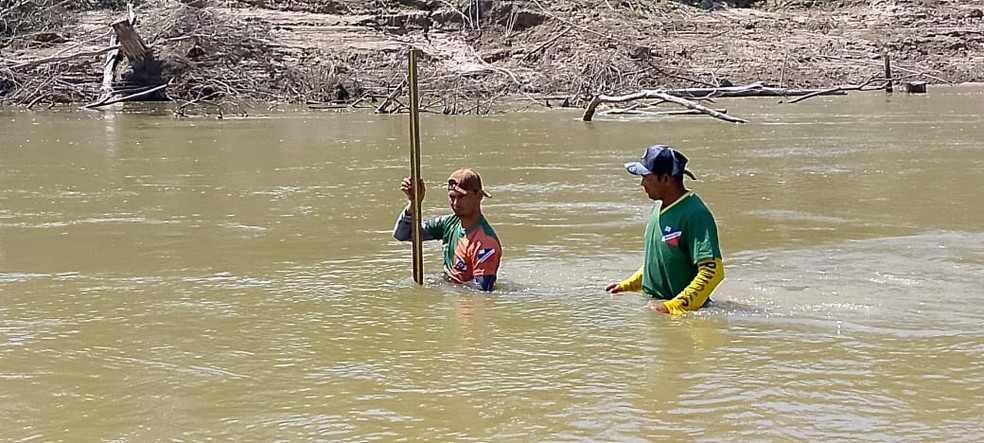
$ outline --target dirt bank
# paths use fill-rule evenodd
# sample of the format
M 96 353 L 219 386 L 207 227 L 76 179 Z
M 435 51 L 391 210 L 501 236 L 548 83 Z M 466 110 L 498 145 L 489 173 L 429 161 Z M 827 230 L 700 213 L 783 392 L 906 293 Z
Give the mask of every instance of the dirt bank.
M 738 9 L 717 1 L 712 11 L 671 1 L 563 0 L 548 1 L 304 0 L 257 0 L 217 3 L 152 0 L 137 7 L 137 29 L 164 64 L 170 98 L 182 100 L 349 103 L 370 97 L 381 100 L 404 80 L 407 46 L 421 49 L 422 102 L 437 112 L 481 112 L 483 104 L 505 95 L 559 96 L 578 106 L 595 93 L 623 93 L 645 88 L 702 86 L 761 81 L 794 88 L 857 84 L 882 75 L 882 51 L 891 55 L 896 75 L 935 83 L 984 82 L 984 0 L 761 1 L 755 9 Z M 78 12 L 46 38 L 19 35 L 6 38 L 0 48 L 0 102 L 10 103 L 88 102 L 98 98 L 105 55 L 85 55 L 25 67 L 25 61 L 98 51 L 108 46 L 109 24 L 124 14 L 105 10 Z

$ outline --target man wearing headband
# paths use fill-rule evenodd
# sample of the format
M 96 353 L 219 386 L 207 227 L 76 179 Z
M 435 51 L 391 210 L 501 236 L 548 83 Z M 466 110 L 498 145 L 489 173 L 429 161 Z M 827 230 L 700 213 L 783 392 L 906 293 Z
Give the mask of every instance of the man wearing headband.
M 478 173 L 470 169 L 460 169 L 453 172 L 446 181 L 449 203 L 453 213 L 420 223 L 422 240 L 441 240 L 444 247 L 444 272 L 449 279 L 458 283 L 474 281 L 482 291 L 493 291 L 502 252 L 498 237 L 483 215 L 481 208 L 482 200 L 491 196 L 483 187 L 481 178 Z M 411 201 L 400 214 L 393 232 L 394 237 L 402 242 L 411 240 L 413 223 Z M 400 189 L 408 198 L 412 200 L 411 178 L 403 178 Z M 422 181 L 418 183 L 421 201 L 425 192 L 425 187 Z
M 607 285 L 605 290 L 613 294 L 625 291 L 642 291 L 651 297 L 662 301 L 650 303 L 651 308 L 659 312 L 679 315 L 699 309 L 709 301 L 712 292 L 724 277 L 724 271 L 718 238 L 716 223 L 712 214 L 700 198 L 684 186 L 683 175 L 695 179 L 693 173 L 686 169 L 688 158 L 668 146 L 656 145 L 648 147 L 641 160 L 624 164 L 629 173 L 642 177 L 641 184 L 649 198 L 655 201 L 645 232 L 645 258 L 642 267 L 628 279 Z

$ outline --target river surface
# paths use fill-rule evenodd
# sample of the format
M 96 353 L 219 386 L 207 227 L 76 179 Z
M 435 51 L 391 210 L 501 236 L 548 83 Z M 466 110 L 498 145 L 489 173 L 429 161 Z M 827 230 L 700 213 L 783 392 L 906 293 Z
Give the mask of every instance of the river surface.
M 0 110 L 0 441 L 983 441 L 984 429 L 984 86 L 931 87 L 928 96 L 860 93 L 780 105 L 775 98 L 724 99 L 713 105 L 752 122 L 739 126 L 706 117 L 604 117 L 586 124 L 575 109 L 479 117 L 424 115 L 421 120 L 423 173 L 430 190 L 423 209 L 429 217 L 449 212 L 441 184 L 451 170 L 468 165 L 480 171 L 492 196 L 483 206 L 505 247 L 498 292 L 488 295 L 441 280 L 440 244 L 425 244 L 427 285 L 416 288 L 410 277 L 410 244 L 395 241 L 390 233 L 404 199 L 397 186 L 408 170 L 407 117 L 306 111 L 219 120 L 174 120 L 166 112 L 136 107 L 98 112 Z M 699 181 L 687 181 L 717 216 L 727 274 L 714 296 L 718 306 L 676 318 L 647 311 L 641 294 L 606 295 L 604 284 L 627 277 L 641 265 L 643 230 L 651 203 L 623 165 L 657 142 L 687 153 Z

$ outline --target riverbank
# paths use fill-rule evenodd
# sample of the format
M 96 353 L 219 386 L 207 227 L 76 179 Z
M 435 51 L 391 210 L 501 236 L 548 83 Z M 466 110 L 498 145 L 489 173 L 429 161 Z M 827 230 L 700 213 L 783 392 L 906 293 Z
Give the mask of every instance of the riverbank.
M 510 94 L 581 107 L 593 93 L 629 93 L 640 89 L 712 86 L 761 82 L 787 87 L 820 87 L 859 84 L 883 76 L 883 52 L 891 56 L 896 78 L 941 83 L 984 82 L 984 1 L 885 0 L 837 2 L 838 7 L 795 7 L 800 2 L 763 2 L 758 9 L 731 8 L 719 1 L 711 11 L 671 2 L 639 1 L 628 7 L 613 1 L 480 1 L 481 8 L 450 8 L 446 2 L 264 1 L 210 3 L 155 0 L 136 7 L 137 30 L 162 63 L 168 96 L 183 102 L 276 102 L 347 106 L 381 101 L 403 83 L 406 67 L 406 47 L 420 48 L 422 105 L 435 112 L 456 113 L 483 112 L 497 99 Z M 4 104 L 88 103 L 100 96 L 105 55 L 92 54 L 107 47 L 110 23 L 124 16 L 118 11 L 77 12 L 74 25 L 61 27 L 43 42 L 22 38 L 7 43 L 0 72 L 0 99 Z M 24 62 L 74 54 L 79 56 L 25 67 Z

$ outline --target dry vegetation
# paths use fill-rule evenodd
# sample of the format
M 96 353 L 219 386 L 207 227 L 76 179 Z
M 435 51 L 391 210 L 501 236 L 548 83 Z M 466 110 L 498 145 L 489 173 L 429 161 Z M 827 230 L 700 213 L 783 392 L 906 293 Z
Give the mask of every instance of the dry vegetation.
M 180 112 L 203 106 L 267 102 L 307 103 L 320 107 L 379 106 L 389 96 L 400 98 L 406 67 L 406 48 L 420 48 L 422 106 L 428 111 L 450 113 L 484 113 L 502 96 L 521 96 L 543 105 L 564 104 L 582 106 L 593 93 L 624 93 L 647 88 L 709 86 L 762 82 L 792 87 L 814 87 L 861 83 L 880 73 L 882 51 L 890 53 L 900 75 L 933 83 L 979 81 L 984 77 L 984 0 L 871 0 L 867 1 L 761 0 L 752 8 L 734 8 L 734 2 L 715 1 L 711 12 L 706 1 L 631 0 L 257 0 L 216 2 L 200 0 L 153 0 L 136 4 L 137 30 L 163 64 L 168 96 L 180 104 Z M 125 16 L 118 3 L 91 4 L 83 0 L 0 0 L 0 104 L 91 103 L 99 94 L 100 81 L 112 22 Z M 400 110 L 399 102 L 387 102 L 384 111 Z M 126 71 L 119 80 L 128 88 Z

